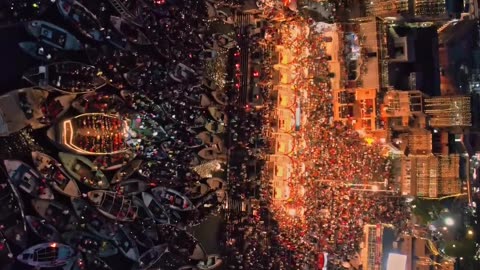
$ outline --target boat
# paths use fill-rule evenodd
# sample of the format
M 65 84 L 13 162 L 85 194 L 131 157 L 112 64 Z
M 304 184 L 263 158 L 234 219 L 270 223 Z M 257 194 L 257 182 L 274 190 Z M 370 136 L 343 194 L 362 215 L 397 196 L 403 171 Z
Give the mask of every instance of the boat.
M 207 160 L 222 159 L 226 159 L 226 155 L 224 154 L 218 153 L 220 152 L 217 147 L 213 146 L 214 147 L 209 147 L 201 149 L 197 154 L 197 155 L 203 159 Z
M 80 33 L 86 37 L 96 41 L 103 41 L 104 37 L 103 33 L 103 29 L 100 23 L 95 15 L 89 10 L 79 2 L 75 0 L 57 0 L 57 6 L 59 11 L 61 15 L 71 23 Z
M 150 185 L 146 182 L 142 180 L 136 179 L 129 179 L 121 182 L 112 189 L 118 193 L 127 196 L 136 195 L 141 193 L 145 191 L 150 188 Z
M 164 254 L 167 251 L 168 245 L 164 244 L 160 245 L 159 245 L 152 247 L 143 253 L 139 258 L 137 262 L 137 268 L 140 270 L 148 270 L 152 268 L 159 260 Z
M 157 223 L 164 224 L 170 223 L 170 218 L 169 214 L 163 205 L 151 194 L 146 192 L 142 192 L 142 197 L 144 205 L 145 205 L 152 215 L 152 216 Z
M 8 266 L 14 262 L 14 256 L 11 248 L 5 236 L 1 230 L 0 232 L 0 246 L 3 248 L 0 248 L 0 265 L 5 267 L 5 269 L 14 269 L 12 268 L 8 268 Z
M 223 152 L 225 149 L 224 143 L 223 139 L 219 136 L 215 134 L 213 134 L 207 131 L 202 131 L 196 135 L 196 138 L 199 138 L 203 143 L 204 144 L 211 147 L 215 147 L 219 152 Z
M 81 251 L 82 252 L 89 255 L 95 255 L 102 258 L 105 257 L 109 257 L 117 254 L 118 250 L 111 242 L 92 234 L 84 231 L 70 231 L 62 234 L 62 238 L 66 244 Z
M 206 182 L 210 188 L 211 189 L 213 190 L 226 189 L 227 185 L 225 181 L 222 179 L 217 177 L 213 177 L 208 179 L 207 178 Z
M 120 116 L 101 113 L 87 113 L 63 120 L 54 127 L 50 128 L 47 132 L 47 136 L 53 141 L 57 143 L 62 147 L 81 155 L 112 155 L 120 153 L 128 152 L 130 148 L 127 144 L 127 135 L 129 128 L 129 120 L 121 118 Z
M 117 32 L 124 36 L 127 40 L 133 44 L 138 45 L 148 45 L 152 44 L 151 42 L 143 32 L 141 32 L 140 28 L 131 22 L 130 20 L 123 17 L 111 16 L 110 19 L 111 24 Z
M 212 118 L 216 121 L 221 123 L 226 124 L 228 120 L 227 114 L 220 110 L 218 107 L 214 106 L 211 106 L 207 108 Z
M 215 101 L 216 102 L 221 105 L 227 105 L 228 101 L 228 97 L 224 92 L 219 90 L 216 90 L 211 93 L 213 98 Z
M 17 188 L 21 190 L 35 198 L 43 199 L 48 200 L 53 200 L 54 198 L 53 192 L 47 184 L 47 181 L 37 172 L 31 167 L 25 163 L 21 161 L 17 160 L 4 160 L 4 164 L 10 179 L 11 183 Z
M 137 212 L 137 208 L 133 204 L 131 200 L 125 196 L 112 191 L 95 190 L 87 193 L 88 198 L 97 209 L 101 213 L 108 218 L 119 221 L 124 222 L 130 222 L 136 219 Z
M 128 51 L 132 50 L 131 44 L 129 43 L 127 39 L 123 36 L 116 30 L 112 28 L 107 28 L 106 31 L 105 36 L 105 40 L 114 47 L 123 51 Z
M 193 104 L 192 105 L 199 108 L 207 108 L 212 105 L 212 102 L 209 97 L 205 94 L 201 93 L 199 94 L 192 94 L 186 95 L 186 98 L 190 100 Z
M 117 170 L 121 168 L 126 165 L 129 161 L 133 159 L 135 156 L 132 152 L 128 151 L 124 152 L 123 152 L 110 155 L 106 155 L 98 156 L 93 162 L 93 164 L 101 170 L 106 171 L 110 171 Z
M 178 63 L 173 71 L 170 71 L 169 74 L 170 78 L 177 82 L 183 82 L 188 80 L 196 76 L 196 72 L 191 68 L 182 63 Z
M 78 62 L 68 61 L 64 61 L 35 67 L 27 71 L 23 76 L 26 81 L 45 90 L 61 92 L 67 94 L 80 94 L 94 91 L 106 85 L 106 79 L 102 75 L 101 71 L 97 67 Z
M 99 112 L 112 114 L 118 112 L 125 104 L 122 98 L 114 94 L 110 94 L 93 92 L 82 95 L 72 102 L 72 107 L 76 110 L 81 113 L 97 113 Z
M 35 166 L 39 173 L 44 177 L 50 180 L 50 183 L 54 190 L 66 196 L 71 197 L 79 197 L 81 193 L 77 184 L 67 173 L 63 168 L 62 164 L 60 163 L 52 157 L 46 154 L 36 151 L 32 151 L 32 159 Z
M 19 42 L 18 45 L 21 49 L 24 52 L 33 58 L 40 61 L 45 62 L 50 62 L 54 60 L 58 57 L 58 50 L 52 47 L 51 46 L 40 42 L 25 41 L 23 42 Z
M 206 194 L 211 190 L 208 184 L 201 183 L 199 182 L 195 182 L 187 188 L 187 193 L 186 191 L 185 196 L 192 200 L 194 200 L 202 197 Z
M 65 50 L 78 51 L 84 48 L 80 41 L 73 35 L 64 29 L 57 26 L 51 23 L 45 21 L 37 20 L 33 20 L 25 24 L 26 31 L 31 35 L 36 38 L 40 41 L 53 47 L 61 50 Z
M 133 261 L 137 261 L 139 257 L 139 251 L 136 244 L 130 237 L 128 233 L 124 228 L 120 228 L 117 232 L 113 237 L 113 240 L 114 244 L 118 247 L 119 251 L 127 258 Z
M 49 125 L 55 122 L 63 116 L 70 108 L 72 103 L 76 96 L 68 94 L 69 95 L 63 95 L 56 97 L 52 100 L 47 99 L 46 101 L 41 104 L 41 110 L 43 113 L 43 117 L 39 119 L 40 122 L 46 124 L 44 125 Z
M 159 202 L 163 204 L 167 204 L 170 208 L 179 211 L 187 211 L 194 210 L 194 206 L 192 202 L 187 197 L 183 195 L 179 192 L 175 190 L 162 187 L 156 187 L 151 190 L 152 194 Z
M 60 231 L 66 231 L 71 230 L 75 228 L 78 222 L 75 216 L 71 214 L 70 208 L 56 201 L 45 200 L 37 199 L 32 199 L 31 202 L 33 208 L 38 214 L 41 217 Z
M 78 253 L 76 258 L 63 267 L 62 270 L 87 270 L 91 269 L 100 270 L 112 270 L 112 268 L 104 261 L 98 257 L 92 254 L 84 255 L 82 253 Z
M 223 261 L 220 255 L 216 254 L 212 254 L 207 256 L 209 257 L 205 260 L 198 263 L 197 266 L 200 270 L 207 270 L 216 269 L 220 267 L 222 265 Z
M 161 225 L 157 225 L 157 229 L 160 235 L 159 238 L 163 240 L 167 245 L 175 247 L 176 250 L 184 249 L 189 255 L 188 258 L 192 260 L 202 261 L 207 259 L 207 254 L 205 250 L 198 240 L 192 235 L 188 231 L 181 229 L 174 225 L 168 224 L 163 224 Z
M 94 166 L 92 162 L 88 159 L 82 156 L 62 152 L 59 153 L 59 158 L 68 174 L 78 181 L 91 188 L 96 189 L 106 189 L 110 186 L 108 181 L 104 173 Z
M 206 130 L 210 132 L 215 134 L 224 133 L 225 131 L 225 127 L 223 123 L 219 123 L 214 121 L 208 121 L 204 126 Z
M 120 182 L 128 178 L 137 171 L 138 171 L 141 166 L 143 162 L 143 160 L 139 159 L 134 159 L 121 168 L 115 174 L 112 179 L 110 183 L 115 184 Z
M 111 222 L 94 207 L 90 205 L 87 201 L 79 198 L 72 198 L 71 201 L 75 214 L 79 217 L 81 223 L 92 233 L 102 238 L 109 240 L 111 239 L 118 229 L 117 225 Z
M 7 175 L 2 173 L 0 176 L 0 223 L 4 227 L 2 237 L 8 240 L 12 244 L 21 248 L 25 248 L 27 244 L 27 226 L 25 220 L 24 207 L 23 202 L 16 188 L 7 179 Z M 2 233 L 1 229 L 0 233 Z
M 141 225 L 134 226 L 134 224 L 130 225 L 132 226 L 123 226 L 123 228 L 128 234 L 131 239 L 133 239 L 138 246 L 143 248 L 148 249 L 154 246 L 155 244 L 151 238 L 146 234 L 145 234 L 144 230 Z
M 38 244 L 27 249 L 17 256 L 17 260 L 25 264 L 38 268 L 44 268 L 59 267 L 68 263 L 75 256 L 75 251 L 70 247 L 66 245 L 56 242 L 51 242 L 45 243 Z
M 25 219 L 31 231 L 38 237 L 42 240 L 48 242 L 55 242 L 60 240 L 60 234 L 56 228 L 52 225 L 47 222 L 47 221 L 37 217 L 29 215 L 28 214 L 25 218 Z

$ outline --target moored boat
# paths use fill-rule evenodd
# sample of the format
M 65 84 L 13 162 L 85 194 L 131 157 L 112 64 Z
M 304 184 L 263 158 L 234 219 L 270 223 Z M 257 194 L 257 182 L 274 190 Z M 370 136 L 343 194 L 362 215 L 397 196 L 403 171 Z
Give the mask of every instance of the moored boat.
M 143 253 L 139 258 L 137 262 L 137 266 L 139 270 L 145 270 L 150 269 L 156 264 L 163 254 L 167 251 L 168 245 L 164 244 L 162 245 L 158 245 L 151 248 Z
M 154 246 L 155 244 L 151 238 L 144 232 L 144 230 L 141 225 L 134 226 L 136 225 L 134 224 L 129 225 L 131 226 L 123 226 L 123 228 L 128 234 L 130 238 L 134 240 L 136 244 L 140 247 L 148 249 Z
M 185 196 L 192 200 L 198 199 L 206 194 L 211 190 L 208 184 L 200 183 L 201 182 L 196 182 L 187 188 L 187 193 L 186 191 Z
M 77 184 L 67 173 L 63 168 L 62 164 L 60 163 L 52 157 L 46 154 L 36 151 L 32 151 L 32 159 L 34 164 L 39 172 L 46 178 L 50 180 L 50 183 L 54 190 L 64 195 L 71 197 L 79 197 L 81 193 Z
M 72 102 L 75 98 L 75 95 L 63 95 L 56 97 L 52 100 L 47 100 L 41 104 L 41 109 L 43 113 L 43 117 L 38 120 L 42 123 L 49 124 L 55 123 L 59 119 L 70 109 Z
M 210 254 L 207 259 L 198 263 L 197 266 L 200 270 L 207 270 L 216 269 L 220 267 L 222 265 L 223 261 L 220 255 L 218 254 Z
M 44 219 L 60 231 L 66 231 L 71 230 L 75 228 L 77 224 L 77 220 L 75 216 L 71 214 L 70 209 L 66 206 L 58 202 L 54 201 L 45 200 L 37 199 L 32 199 L 31 202 L 33 208 L 38 214 L 38 215 Z
M 4 164 L 8 174 L 11 182 L 14 186 L 35 198 L 43 199 L 48 200 L 53 200 L 54 198 L 53 192 L 47 184 L 47 181 L 37 172 L 31 167 L 25 163 L 21 161 L 17 160 L 4 160 Z
M 192 260 L 202 261 L 207 259 L 207 254 L 205 250 L 198 240 L 192 235 L 188 231 L 181 229 L 174 225 L 166 224 L 156 226 L 160 235 L 159 238 L 162 239 L 166 243 L 177 247 L 177 249 L 185 249 L 188 254 L 188 258 Z M 180 242 L 179 239 L 183 239 Z
M 121 227 L 113 237 L 113 241 L 115 245 L 116 245 L 121 253 L 127 258 L 133 261 L 137 261 L 139 257 L 139 251 L 137 246 L 135 242 L 130 237 L 128 233 L 125 229 L 122 228 Z
M 214 121 L 208 121 L 205 125 L 205 129 L 210 132 L 215 134 L 224 133 L 225 131 L 225 125 L 224 127 L 223 123 L 219 123 Z
M 7 265 L 10 265 L 14 260 L 14 256 L 6 237 L 5 236 L 2 232 L 1 230 L 0 233 L 0 245 L 4 248 L 0 249 L 0 265 L 7 267 Z M 8 269 L 10 268 L 5 268 Z
M 168 205 L 172 209 L 180 211 L 187 211 L 194 210 L 194 206 L 192 202 L 185 196 L 179 192 L 175 190 L 162 187 L 156 187 L 151 190 L 152 194 L 159 202 Z
M 135 157 L 133 153 L 129 151 L 125 151 L 127 152 L 123 152 L 110 155 L 106 155 L 98 156 L 93 162 L 93 164 L 101 170 L 106 171 L 118 170 L 124 166 L 131 160 Z
M 100 75 L 103 74 L 94 66 L 88 65 L 83 63 L 70 61 L 64 61 L 36 67 L 29 70 L 23 75 L 23 78 L 32 84 L 50 91 L 57 91 L 68 94 L 76 94 L 92 92 L 102 87 L 106 84 L 106 79 Z
M 207 131 L 203 131 L 203 132 L 198 133 L 196 137 L 200 139 L 204 144 L 208 146 L 215 147 L 219 152 L 223 152 L 225 149 L 223 139 L 219 136 L 215 134 L 213 134 Z
M 227 95 L 223 92 L 219 90 L 216 90 L 211 93 L 214 99 L 218 104 L 222 105 L 226 105 L 228 101 L 228 99 Z
M 221 123 L 226 124 L 228 120 L 227 115 L 226 113 L 225 113 L 217 107 L 215 106 L 211 106 L 207 108 L 212 118 L 216 121 Z
M 130 222 L 136 219 L 137 213 L 137 209 L 129 198 L 115 192 L 109 191 L 96 190 L 88 192 L 88 199 L 97 207 L 98 211 L 104 215 L 108 218 L 119 221 L 124 222 Z
M 130 20 L 123 17 L 111 16 L 110 21 L 115 30 L 123 36 L 130 42 L 137 45 L 150 45 L 151 41 L 147 37 L 140 29 L 140 28 L 131 22 Z
M 201 108 L 206 108 L 212 105 L 212 102 L 209 97 L 205 94 L 201 93 L 199 94 L 191 94 L 186 96 L 193 104 L 193 106 Z
M 207 178 L 206 183 L 209 185 L 210 189 L 215 190 L 224 189 L 227 187 L 226 182 L 222 179 L 217 177 L 213 177 L 208 179 Z
M 170 218 L 169 214 L 165 208 L 152 194 L 143 191 L 142 196 L 143 202 L 152 215 L 154 219 L 157 223 L 164 224 L 170 223 Z
M 19 42 L 18 45 L 22 50 L 24 52 L 28 55 L 37 60 L 44 62 L 48 62 L 52 61 L 56 59 L 58 55 L 58 51 L 54 48 L 49 45 L 40 43 L 39 42 L 23 41 L 25 42 Z
M 28 33 L 40 41 L 60 50 L 71 50 L 75 51 L 82 50 L 83 46 L 77 38 L 73 35 L 64 29 L 53 24 L 45 21 L 37 20 L 26 22 L 25 27 Z
M 104 173 L 94 166 L 92 162 L 87 158 L 77 155 L 61 152 L 60 151 L 59 156 L 60 160 L 68 174 L 78 181 L 84 184 L 89 187 L 96 189 L 106 189 L 110 186 L 108 181 Z
M 102 41 L 104 38 L 102 27 L 96 16 L 89 10 L 79 2 L 75 0 L 57 0 L 57 6 L 60 13 L 63 17 L 70 21 L 73 26 L 83 35 L 88 38 L 92 39 L 96 41 Z
M 125 104 L 122 98 L 118 96 L 113 94 L 109 94 L 101 93 L 93 92 L 95 93 L 88 93 L 81 96 L 72 102 L 72 107 L 76 110 L 81 113 L 93 113 L 97 112 L 110 113 L 115 113 L 119 111 Z
M 146 182 L 142 180 L 136 179 L 128 179 L 121 182 L 112 189 L 118 193 L 127 196 L 136 195 L 141 193 L 145 191 L 150 188 L 150 185 Z
M 74 250 L 70 247 L 61 243 L 53 242 L 48 243 L 44 243 L 38 244 L 27 249 L 17 256 L 17 260 L 28 265 L 39 268 L 59 267 L 68 263 L 73 258 L 75 254 Z
M 60 234 L 56 228 L 52 225 L 47 222 L 47 221 L 37 217 L 29 215 L 28 214 L 25 218 L 25 219 L 31 231 L 38 237 L 44 241 L 49 242 L 55 242 L 60 240 Z
M 221 154 L 217 147 L 208 147 L 202 149 L 197 153 L 199 157 L 200 157 L 206 160 L 222 159 L 226 159 L 226 156 L 223 154 Z
M 111 181 L 111 184 L 115 184 L 130 177 L 133 174 L 140 168 L 143 162 L 143 160 L 139 159 L 134 159 L 121 168 L 120 169 L 120 170 L 116 172 Z
M 95 235 L 82 231 L 70 231 L 62 234 L 62 239 L 70 246 L 77 249 L 86 254 L 90 255 L 94 255 L 100 257 L 107 257 L 115 255 L 118 253 L 118 249 L 110 242 Z
M 79 198 L 72 198 L 71 202 L 75 213 L 79 218 L 81 223 L 92 233 L 102 238 L 107 239 L 111 239 L 118 229 L 118 226 L 111 222 L 94 207 L 90 205 L 87 201 Z

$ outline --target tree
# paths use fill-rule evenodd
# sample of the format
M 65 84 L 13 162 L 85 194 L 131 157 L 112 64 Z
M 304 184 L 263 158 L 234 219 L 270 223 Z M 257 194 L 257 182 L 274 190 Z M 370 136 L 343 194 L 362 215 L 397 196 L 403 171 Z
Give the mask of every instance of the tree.
M 452 257 L 459 257 L 470 258 L 474 256 L 476 252 L 476 244 L 474 240 L 466 238 L 466 239 L 459 240 L 447 242 L 445 246 L 445 254 Z

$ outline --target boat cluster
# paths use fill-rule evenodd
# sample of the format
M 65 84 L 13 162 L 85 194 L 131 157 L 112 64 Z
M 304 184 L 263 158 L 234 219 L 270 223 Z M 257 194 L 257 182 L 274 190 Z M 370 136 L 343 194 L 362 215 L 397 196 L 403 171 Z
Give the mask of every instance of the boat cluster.
M 198 215 L 201 208 L 214 207 L 223 196 L 225 185 L 220 178 L 211 178 L 190 188 L 186 194 L 161 186 L 156 182 L 142 179 L 130 178 L 141 164 L 141 160 L 134 160 L 126 166 L 115 173 L 112 181 L 108 181 L 104 173 L 85 157 L 61 152 L 59 156 L 60 162 L 48 155 L 40 152 L 32 152 L 32 166 L 18 160 L 4 160 L 5 174 L 0 183 L 1 204 L 0 225 L 0 241 L 7 251 L 1 259 L 7 261 L 14 259 L 14 250 L 24 250 L 15 257 L 20 262 L 36 267 L 65 267 L 62 269 L 109 269 L 108 264 L 102 259 L 120 254 L 134 262 L 134 269 L 207 269 L 222 262 L 218 255 L 208 256 L 198 241 L 184 230 L 192 215 Z M 27 249 L 27 244 L 35 244 Z M 83 194 L 81 190 L 89 190 Z
M 56 24 L 38 18 L 25 23 L 25 29 L 36 40 L 19 43 L 20 48 L 42 64 L 25 72 L 24 77 L 34 87 L 13 91 L 0 98 L 3 119 L 0 134 L 6 136 L 29 125 L 35 129 L 50 126 L 46 134 L 62 152 L 32 152 L 32 158 L 4 161 L 5 175 L 0 186 L 8 195 L 0 206 L 8 210 L 8 218 L 0 218 L 0 241 L 9 247 L 5 257 L 36 267 L 63 267 L 67 269 L 96 269 L 109 268 L 109 258 L 118 254 L 132 261 L 135 269 L 213 269 L 222 263 L 220 256 L 207 254 L 198 241 L 184 229 L 197 225 L 208 215 L 217 211 L 227 197 L 227 184 L 220 178 L 199 171 L 214 163 L 215 171 L 227 159 L 224 135 L 228 120 L 225 111 L 228 99 L 222 88 L 204 76 L 205 63 L 217 57 L 219 53 L 236 45 L 233 39 L 225 35 L 207 32 L 206 13 L 191 11 L 207 7 L 198 1 L 183 1 L 179 7 L 172 5 L 159 6 L 151 1 L 137 1 L 133 8 L 128 1 L 91 1 L 59 0 L 53 5 L 78 35 L 74 35 Z M 88 64 L 69 60 L 72 52 L 87 55 Z

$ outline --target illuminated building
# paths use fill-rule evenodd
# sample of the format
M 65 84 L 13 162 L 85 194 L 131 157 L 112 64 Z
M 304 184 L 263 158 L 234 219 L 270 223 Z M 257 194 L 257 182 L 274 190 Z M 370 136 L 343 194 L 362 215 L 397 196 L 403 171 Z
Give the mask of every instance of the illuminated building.
M 408 0 L 367 0 L 366 3 L 366 10 L 367 16 L 388 17 L 395 17 L 408 12 Z
M 381 114 L 382 118 L 388 123 L 388 127 L 394 129 L 409 127 L 411 124 L 412 115 L 418 119 L 420 119 L 417 127 L 426 127 L 425 119 L 423 111 L 423 100 L 424 96 L 422 92 L 416 90 L 406 91 L 390 90 L 385 94 L 384 103 L 380 106 L 382 107 Z
M 439 175 L 440 177 L 438 186 L 439 194 L 446 195 L 451 195 L 461 193 L 460 170 L 460 155 L 440 155 L 439 158 Z
M 102 155 L 113 154 L 127 151 L 128 148 L 126 142 L 128 135 L 129 125 L 129 121 L 122 119 L 120 116 L 101 113 L 85 113 L 65 120 L 59 123 L 57 127 L 57 132 L 56 141 L 63 146 L 76 153 L 86 155 Z
M 453 262 L 444 261 L 441 265 L 432 259 L 431 257 L 435 258 L 439 253 L 438 249 L 432 241 L 428 239 L 421 237 L 417 237 L 405 234 L 400 236 L 400 241 L 397 242 L 398 247 L 398 252 L 406 257 L 406 261 L 405 268 L 401 268 L 401 270 L 430 270 L 432 266 L 435 266 L 434 270 L 435 269 L 453 270 Z M 391 270 L 399 270 L 393 267 Z M 387 270 L 390 270 L 388 267 Z
M 430 117 L 429 121 L 429 125 L 433 127 L 445 128 L 448 127 L 468 127 L 472 125 L 471 104 L 470 97 L 466 96 L 442 96 L 440 97 L 434 97 L 425 99 L 425 113 Z
M 379 270 L 384 269 L 385 260 L 384 257 L 384 252 L 387 252 L 390 247 L 394 243 L 385 243 L 388 238 L 394 239 L 394 235 L 393 226 L 384 224 L 368 224 L 364 225 L 363 232 L 364 238 L 363 247 L 361 250 L 360 255 L 363 267 L 363 269 L 368 270 Z

